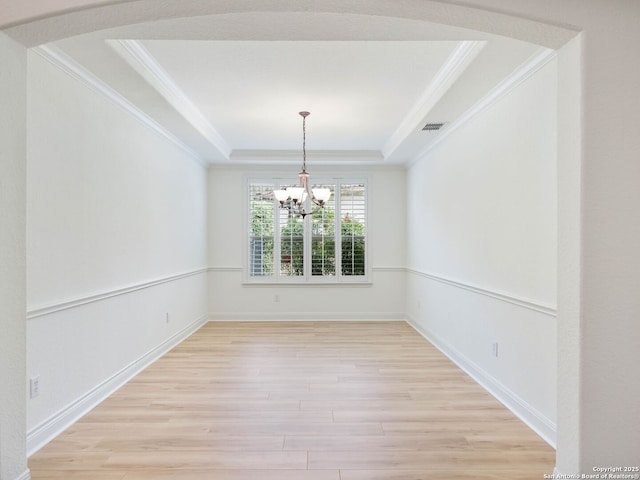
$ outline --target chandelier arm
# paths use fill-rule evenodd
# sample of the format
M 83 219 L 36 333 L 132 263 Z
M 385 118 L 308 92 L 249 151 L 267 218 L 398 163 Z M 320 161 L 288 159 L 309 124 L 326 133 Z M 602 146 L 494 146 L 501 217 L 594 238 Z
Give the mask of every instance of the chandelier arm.
M 312 215 L 320 212 L 323 208 L 323 206 L 319 204 L 315 204 L 320 208 L 315 208 L 308 212 L 304 208 L 301 204 L 295 203 L 290 200 L 288 200 L 279 204 L 279 208 L 287 210 L 290 214 L 300 216 L 303 218 L 308 215 Z
M 290 213 L 295 215 L 303 216 L 311 214 L 316 212 L 315 211 L 311 212 L 306 212 L 302 204 L 294 202 L 290 199 L 286 199 L 288 200 L 279 203 L 279 208 L 285 209 Z

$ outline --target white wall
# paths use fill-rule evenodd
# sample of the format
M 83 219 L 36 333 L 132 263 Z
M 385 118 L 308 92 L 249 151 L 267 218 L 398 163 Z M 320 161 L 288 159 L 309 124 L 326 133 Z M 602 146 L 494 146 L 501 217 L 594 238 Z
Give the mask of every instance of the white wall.
M 590 472 L 594 466 L 640 464 L 640 363 L 637 358 L 640 341 L 640 255 L 640 138 L 638 134 L 638 113 L 640 109 L 640 96 L 632 94 L 640 83 L 640 62 L 631 59 L 640 58 L 640 3 L 633 1 L 619 1 L 616 9 L 607 2 L 596 2 L 596 7 L 587 12 L 589 28 L 583 37 L 583 80 L 581 93 L 584 104 L 580 112 L 583 119 L 581 187 L 581 301 L 580 335 L 566 339 L 580 343 L 579 357 L 580 367 L 580 431 L 567 431 L 567 442 L 579 443 L 580 470 Z M 576 361 L 565 353 L 565 346 L 571 345 L 568 340 L 559 351 L 560 361 Z M 572 470 L 563 466 L 563 472 Z
M 35 449 L 160 353 L 206 320 L 206 170 L 171 142 L 143 124 L 106 97 L 32 51 L 28 57 L 27 282 L 27 377 L 40 376 L 40 395 L 28 401 L 27 415 L 29 450 Z
M 25 426 L 26 408 L 24 401 L 26 357 L 25 340 L 25 309 L 26 305 L 25 288 L 26 256 L 25 251 L 26 131 L 26 49 L 0 33 L 0 57 L 2 64 L 0 71 L 0 153 L 0 359 L 0 479 L 25 478 L 27 467 L 25 454 L 26 438 Z
M 556 415 L 556 255 L 557 241 L 556 218 L 556 96 L 557 74 L 556 61 L 552 61 L 455 131 L 408 170 L 408 264 L 409 270 L 407 308 L 412 322 L 549 440 L 554 444 Z M 493 342 L 498 342 L 498 358 L 493 353 Z
M 578 439 L 583 420 L 580 412 L 582 372 L 580 339 L 582 335 L 581 320 L 581 265 L 582 261 L 581 236 L 582 141 L 581 137 L 582 121 L 582 109 L 581 60 L 582 40 L 579 36 L 558 51 L 558 132 L 558 201 L 558 298 L 557 335 L 559 347 L 557 357 L 558 394 L 557 411 L 558 424 L 557 437 L 557 473 L 579 471 L 581 443 Z
M 247 231 L 245 190 L 246 178 L 271 174 L 264 169 L 228 167 L 211 168 L 209 174 L 209 209 L 210 213 L 209 236 L 209 307 L 212 318 L 221 320 L 248 319 L 402 319 L 404 315 L 405 216 L 404 193 L 404 171 L 398 168 L 315 168 L 311 165 L 310 170 L 312 177 L 327 174 L 349 177 L 366 177 L 368 181 L 368 235 L 369 261 L 372 267 L 371 285 L 349 285 L 345 284 L 328 286 L 243 285 L 243 270 Z M 298 165 L 293 165 L 287 169 L 280 169 L 272 175 L 297 175 Z M 278 295 L 279 301 L 274 302 L 274 295 Z

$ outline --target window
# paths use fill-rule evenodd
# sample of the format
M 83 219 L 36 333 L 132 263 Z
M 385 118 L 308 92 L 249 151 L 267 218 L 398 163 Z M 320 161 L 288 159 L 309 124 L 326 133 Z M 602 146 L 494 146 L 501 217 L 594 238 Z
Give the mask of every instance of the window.
M 294 181 L 288 183 L 276 180 L 249 181 L 248 186 L 249 205 L 248 280 L 260 282 L 361 282 L 367 280 L 366 243 L 366 181 L 344 181 L 335 179 L 314 184 L 311 188 L 329 188 L 332 193 L 330 200 L 318 212 L 303 219 L 279 207 L 272 190 L 296 185 Z
M 273 199 L 273 188 L 272 184 L 250 184 L 250 224 L 249 229 L 250 233 L 249 242 L 250 256 L 249 271 L 251 276 L 267 276 L 273 274 L 274 234 L 274 221 L 273 221 L 275 206 Z
M 366 210 L 364 185 L 355 183 L 353 184 L 343 184 L 341 187 L 340 218 L 342 219 L 341 226 L 341 269 L 342 275 L 353 276 L 364 275 L 365 269 L 365 216 Z

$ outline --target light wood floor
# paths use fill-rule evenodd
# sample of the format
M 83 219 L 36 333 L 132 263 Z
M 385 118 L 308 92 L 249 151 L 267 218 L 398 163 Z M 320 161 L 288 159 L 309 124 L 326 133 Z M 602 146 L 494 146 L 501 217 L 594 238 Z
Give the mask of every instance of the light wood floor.
M 374 480 L 488 479 L 539 480 L 553 471 L 556 452 L 404 322 L 267 322 L 263 323 L 209 323 L 138 376 L 28 460 L 33 479 L 142 480 Z

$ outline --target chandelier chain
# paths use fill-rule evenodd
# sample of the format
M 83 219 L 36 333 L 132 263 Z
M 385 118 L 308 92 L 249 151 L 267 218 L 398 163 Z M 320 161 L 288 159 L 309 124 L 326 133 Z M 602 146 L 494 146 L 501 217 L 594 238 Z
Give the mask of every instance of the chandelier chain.
M 300 112 L 300 114 L 303 118 L 303 169 L 302 167 L 303 172 L 306 172 L 306 117 L 310 114 L 307 112 Z
M 303 117 L 303 140 L 302 144 L 303 156 L 303 161 L 302 170 L 299 174 L 299 185 L 296 187 L 288 187 L 285 189 L 274 190 L 274 195 L 280 205 L 280 207 L 289 211 L 290 216 L 300 216 L 304 219 L 307 215 L 311 215 L 317 212 L 323 208 L 331 197 L 331 192 L 330 188 L 322 187 L 311 189 L 309 182 L 309 175 L 306 171 L 306 117 L 311 114 L 307 111 L 302 111 L 298 113 Z M 308 199 L 314 206 L 311 211 L 306 211 L 305 206 Z

